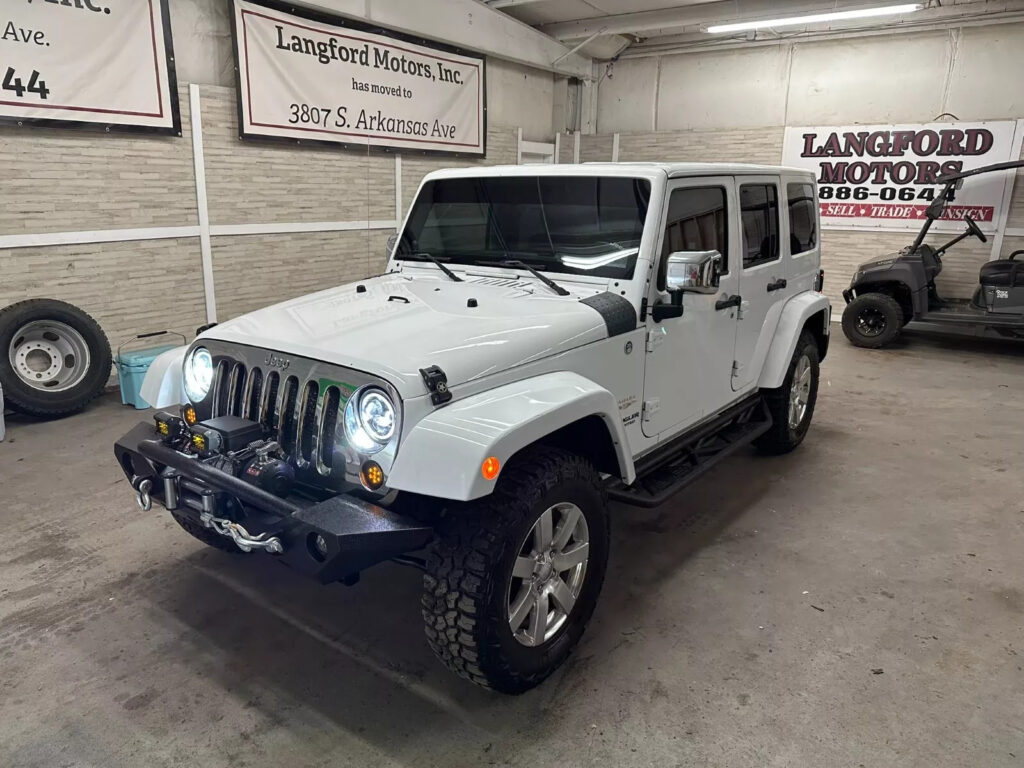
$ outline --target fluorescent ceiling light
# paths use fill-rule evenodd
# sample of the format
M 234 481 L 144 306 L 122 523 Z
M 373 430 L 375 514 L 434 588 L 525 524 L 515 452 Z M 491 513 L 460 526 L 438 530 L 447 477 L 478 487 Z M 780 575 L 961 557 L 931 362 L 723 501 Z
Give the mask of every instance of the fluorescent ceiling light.
M 917 11 L 923 8 L 923 3 L 911 3 L 856 10 L 830 12 L 792 17 L 709 26 L 706 31 L 710 33 L 724 33 L 787 26 L 795 26 L 837 21 L 904 14 Z

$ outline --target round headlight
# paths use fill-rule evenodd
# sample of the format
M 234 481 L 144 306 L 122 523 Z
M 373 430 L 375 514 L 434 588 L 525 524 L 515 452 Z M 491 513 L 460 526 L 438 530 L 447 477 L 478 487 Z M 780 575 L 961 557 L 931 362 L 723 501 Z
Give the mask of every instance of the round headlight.
M 191 401 L 199 402 L 205 399 L 212 385 L 214 373 L 214 367 L 211 353 L 205 347 L 197 347 L 187 356 L 184 365 L 184 386 L 186 394 Z
M 396 412 L 393 402 L 387 394 L 377 389 L 367 389 L 350 398 L 346 405 L 344 419 L 346 433 L 351 444 L 361 452 L 370 453 L 381 450 L 394 437 L 396 426 Z

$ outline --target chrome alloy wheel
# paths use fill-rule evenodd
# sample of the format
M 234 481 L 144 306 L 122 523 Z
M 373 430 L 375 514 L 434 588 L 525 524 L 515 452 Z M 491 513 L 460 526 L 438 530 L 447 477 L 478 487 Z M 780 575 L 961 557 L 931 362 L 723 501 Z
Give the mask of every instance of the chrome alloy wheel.
M 509 626 L 516 641 L 526 646 L 538 646 L 553 637 L 566 622 L 583 587 L 589 558 L 589 531 L 585 517 L 579 507 L 571 503 L 560 503 L 550 507 L 542 513 L 520 547 L 507 591 Z
M 29 322 L 17 330 L 13 336 L 9 349 L 9 361 L 18 378 L 32 389 L 48 392 L 65 391 L 78 385 L 86 376 L 89 370 L 91 359 L 88 345 L 82 335 L 72 327 L 60 322 L 47 320 Z
M 810 360 L 805 353 L 799 359 L 794 370 L 789 398 L 788 423 L 790 429 L 797 429 L 805 416 L 809 402 L 812 378 L 812 370 Z

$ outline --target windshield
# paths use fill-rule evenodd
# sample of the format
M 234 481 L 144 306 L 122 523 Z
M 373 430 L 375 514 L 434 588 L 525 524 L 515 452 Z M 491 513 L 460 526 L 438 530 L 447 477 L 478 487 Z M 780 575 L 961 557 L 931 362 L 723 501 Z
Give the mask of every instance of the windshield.
M 539 270 L 629 280 L 635 268 L 650 195 L 650 181 L 625 177 L 518 176 L 440 179 L 425 183 L 414 205 L 395 253 L 397 259 L 426 260 L 425 253 L 442 262 L 488 265 L 510 260 L 520 260 Z

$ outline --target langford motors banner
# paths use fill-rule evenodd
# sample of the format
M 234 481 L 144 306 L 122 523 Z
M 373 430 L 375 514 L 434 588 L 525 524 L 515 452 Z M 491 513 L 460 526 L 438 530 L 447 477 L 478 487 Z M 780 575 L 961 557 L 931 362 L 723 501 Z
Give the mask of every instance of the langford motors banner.
M 822 225 L 917 230 L 925 218 L 926 207 L 938 192 L 937 177 L 1020 158 L 1020 137 L 1015 142 L 1015 121 L 998 122 L 921 124 L 917 125 L 865 125 L 830 127 L 792 127 L 785 130 L 782 164 L 812 170 L 817 176 Z M 1013 181 L 1013 172 L 995 173 L 966 180 L 942 218 L 950 223 L 936 222 L 937 229 L 959 229 L 955 222 L 970 214 L 984 231 L 995 231 L 1002 209 L 1005 186 Z
M 89 125 L 180 134 L 177 87 L 172 61 L 170 27 L 166 0 L 2 0 L 0 10 L 0 118 L 3 122 Z
M 403 36 L 377 29 L 371 33 L 365 25 L 345 19 L 304 12 L 285 12 L 277 2 L 235 0 L 233 17 L 239 77 L 240 132 L 243 137 L 264 137 L 485 155 L 485 66 L 483 57 L 454 52 L 439 45 L 414 42 Z

